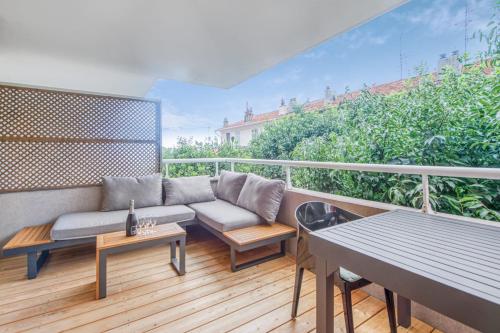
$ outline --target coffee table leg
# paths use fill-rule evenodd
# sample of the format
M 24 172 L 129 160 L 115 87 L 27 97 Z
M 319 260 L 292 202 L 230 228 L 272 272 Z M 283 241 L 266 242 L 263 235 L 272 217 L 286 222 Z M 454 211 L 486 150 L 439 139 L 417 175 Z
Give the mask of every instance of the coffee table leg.
M 96 251 L 96 299 L 105 298 L 107 292 L 106 285 L 107 263 L 107 258 L 106 254 L 100 251 Z
M 171 249 L 171 263 L 176 271 L 177 271 L 178 275 L 184 275 L 185 273 L 185 238 L 183 238 L 179 240 L 179 257 L 177 260 L 176 255 L 176 249 L 177 241 L 173 241 L 170 243 Z
M 180 270 L 179 274 L 182 275 L 186 274 L 185 273 L 185 242 L 186 242 L 185 238 L 182 238 L 179 243 L 179 256 L 180 266 Z
M 170 244 L 170 254 L 171 262 L 173 262 L 176 258 L 176 248 L 177 242 L 175 241 L 171 241 Z

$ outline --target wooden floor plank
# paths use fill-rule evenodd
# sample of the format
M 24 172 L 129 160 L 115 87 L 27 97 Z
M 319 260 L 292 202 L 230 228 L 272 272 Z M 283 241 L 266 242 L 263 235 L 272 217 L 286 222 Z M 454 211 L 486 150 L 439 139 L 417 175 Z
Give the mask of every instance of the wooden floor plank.
M 295 267 L 293 258 L 287 256 L 234 273 L 229 270 L 229 248 L 219 240 L 199 228 L 188 231 L 187 250 L 187 275 L 178 277 L 170 266 L 168 247 L 156 247 L 110 256 L 108 266 L 108 297 L 100 300 L 95 300 L 95 259 L 94 248 L 88 245 L 54 251 L 49 260 L 36 279 L 25 280 L 26 261 L 24 257 L 8 258 L 0 261 L 0 332 L 60 332 L 64 331 L 89 332 L 111 331 L 116 332 L 223 332 L 230 331 L 234 333 L 267 332 L 315 332 L 315 290 L 314 275 L 309 272 L 305 274 L 298 315 L 294 321 L 290 319 Z M 387 316 L 384 303 L 360 290 L 353 293 L 355 332 L 388 332 Z M 335 287 L 335 332 L 345 331 L 341 297 Z M 397 332 L 431 333 L 441 333 L 424 323 L 413 318 L 409 331 L 399 327 Z M 270 249 L 265 248 L 250 251 L 239 256 L 240 260 L 248 260 L 269 253 Z
M 226 286 L 223 283 L 217 284 L 210 282 L 220 281 L 230 283 L 235 283 L 242 282 L 224 266 L 218 273 L 213 272 L 209 272 L 204 280 L 197 280 L 191 283 L 189 282 L 196 276 L 194 272 L 182 277 L 173 277 L 169 280 L 164 281 L 163 288 L 156 283 L 133 289 L 126 288 L 121 292 L 116 294 L 112 293 L 106 299 L 100 300 L 92 304 L 86 304 L 75 308 L 70 311 L 66 311 L 64 318 L 60 318 L 59 313 L 54 313 L 52 318 L 42 317 L 43 320 L 49 319 L 44 325 L 38 325 L 40 329 L 49 328 L 55 332 L 60 327 L 73 327 L 99 321 L 96 325 L 112 328 L 117 325 L 120 325 L 129 321 L 136 312 L 143 314 L 146 310 L 163 306 L 165 302 L 171 302 L 173 297 L 179 294 L 185 298 L 192 297 L 197 297 L 202 294 L 199 290 L 203 287 L 203 292 L 207 292 L 211 289 L 203 286 L 212 286 L 215 288 L 222 289 Z M 238 274 L 243 278 L 250 279 L 257 274 L 262 274 L 266 273 L 268 268 L 276 264 L 270 263 L 259 270 L 247 270 Z M 278 269 L 284 267 L 282 264 L 272 269 Z M 152 309 L 151 312 L 146 312 L 145 316 L 153 314 Z M 193 296 L 187 293 L 190 289 Z M 181 280 L 183 283 L 174 283 Z M 54 316 L 58 319 L 56 322 Z M 134 313 L 133 309 L 137 309 Z
M 231 331 L 240 333 L 267 332 L 277 330 L 281 327 L 281 331 L 294 332 L 303 321 L 301 315 L 315 308 L 315 292 L 314 291 L 306 295 L 302 291 L 298 311 L 298 316 L 295 320 L 291 320 L 291 301 L 272 311 L 256 319 L 254 319 L 245 323 Z M 335 313 L 337 314 L 343 312 L 341 295 L 336 287 L 334 300 L 335 304 Z M 369 296 L 361 290 L 356 290 L 352 295 L 353 304 L 355 304 Z
M 160 272 L 171 270 L 168 264 L 170 260 L 168 251 L 165 247 L 165 254 L 158 255 L 153 258 L 146 257 L 144 260 L 131 260 L 126 263 L 123 268 L 118 269 L 113 265 L 114 261 L 110 255 L 110 268 L 108 271 L 109 280 L 114 284 L 123 283 L 123 276 L 128 280 L 141 278 L 150 275 L 156 274 Z M 19 290 L 17 292 L 5 293 L 6 297 L 0 300 L 0 307 L 5 304 L 16 302 L 28 298 L 37 297 L 63 290 L 79 285 L 84 285 L 95 282 L 95 268 L 83 274 L 76 276 L 72 275 L 58 279 L 58 282 L 50 281 L 51 284 L 41 282 L 37 288 L 30 288 Z M 199 252 L 192 256 L 187 254 L 185 259 L 191 264 L 196 264 L 204 260 L 213 259 L 213 253 L 208 256 Z M 223 249 L 216 252 L 217 257 L 227 256 L 227 250 Z
M 284 263 L 288 267 L 283 266 L 282 260 L 279 260 L 273 264 L 269 263 L 266 268 L 263 267 L 259 270 L 255 270 L 252 274 L 248 275 L 249 272 L 242 271 L 241 278 L 232 277 L 228 277 L 217 284 L 206 285 L 200 288 L 180 293 L 170 297 L 164 297 L 156 301 L 148 303 L 138 307 L 134 303 L 130 310 L 120 312 L 116 315 L 107 318 L 101 322 L 96 322 L 81 328 L 81 332 L 85 332 L 88 329 L 92 330 L 93 327 L 104 327 L 109 330 L 113 328 L 118 332 L 135 332 L 146 331 L 173 321 L 210 306 L 210 304 L 216 304 L 230 298 L 236 297 L 275 280 L 279 280 L 291 276 L 293 273 L 289 263 Z
M 182 332 L 219 332 L 228 330 L 237 325 L 242 318 L 250 319 L 254 316 L 256 316 L 258 311 L 266 311 L 264 308 L 256 309 L 255 304 L 261 304 L 262 300 L 274 300 L 271 302 L 267 302 L 267 308 L 282 304 L 289 295 L 290 285 L 294 277 L 292 271 L 290 276 L 284 279 L 268 283 L 247 293 L 238 295 L 228 299 L 223 302 L 204 308 L 185 317 L 180 318 L 155 329 L 151 332 L 160 332 L 169 329 Z M 305 280 L 303 285 L 305 292 L 311 292 L 314 287 L 314 279 L 309 275 Z M 241 311 L 245 311 L 245 315 L 241 318 Z
M 159 292 L 164 288 L 174 287 L 179 288 L 175 282 L 180 279 L 174 274 L 168 275 L 164 273 L 158 275 L 158 279 L 152 283 L 145 283 L 134 288 L 135 285 L 123 283 L 122 288 L 126 286 L 130 288 L 117 292 L 112 287 L 108 298 L 97 303 L 95 302 L 78 304 L 83 302 L 73 302 L 77 297 L 69 297 L 53 302 L 46 303 L 36 306 L 9 313 L 0 317 L 0 322 L 10 322 L 17 321 L 15 325 L 21 325 L 23 316 L 32 315 L 29 317 L 40 316 L 37 318 L 31 318 L 24 320 L 25 324 L 38 325 L 63 319 L 78 314 L 93 310 L 97 310 L 109 303 L 114 303 L 118 304 L 126 299 L 154 292 Z M 213 279 L 219 276 L 219 273 L 226 271 L 226 266 L 219 264 L 214 265 L 212 261 L 206 261 L 207 266 L 198 270 L 190 272 L 188 276 L 182 278 L 183 286 L 193 279 L 205 278 L 207 281 L 207 276 Z M 93 287 L 90 294 L 95 294 Z M 80 304 L 73 308 L 71 306 Z M 88 297 L 86 292 L 85 299 Z
M 7 304 L 0 305 L 0 314 L 3 314 L 24 308 L 38 305 L 68 297 L 74 296 L 94 290 L 95 292 L 95 277 L 84 284 L 78 284 L 65 288 L 54 293 L 48 292 L 36 297 L 31 297 Z M 108 284 L 108 294 L 118 293 L 124 290 L 132 289 L 150 283 L 154 283 L 166 278 L 177 276 L 176 272 L 168 265 L 164 263 L 164 267 L 160 268 L 161 272 L 153 274 L 147 274 L 148 271 L 139 272 L 138 275 L 132 275 L 126 276 L 118 283 L 114 282 L 110 277 Z M 217 258 L 198 263 L 193 263 L 187 264 L 187 270 L 192 272 L 208 265 L 216 265 L 221 263 Z M 225 261 L 229 257 L 225 255 Z M 221 265 L 219 269 L 224 269 Z

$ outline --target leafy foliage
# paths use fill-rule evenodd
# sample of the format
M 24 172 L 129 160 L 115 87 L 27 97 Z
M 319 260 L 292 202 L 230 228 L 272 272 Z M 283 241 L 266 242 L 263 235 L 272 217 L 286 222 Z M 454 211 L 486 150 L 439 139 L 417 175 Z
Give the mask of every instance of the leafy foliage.
M 439 74 L 420 74 L 415 78 L 408 80 L 406 90 L 390 95 L 373 94 L 367 89 L 354 99 L 348 99 L 336 106 L 327 108 L 320 112 L 305 112 L 301 108 L 271 124 L 245 149 L 227 145 L 193 143 L 183 139 L 179 140 L 179 148 L 170 153 L 169 157 L 177 158 L 222 156 L 362 163 L 484 167 L 500 168 L 500 91 L 497 24 L 493 24 L 492 32 L 479 35 L 491 45 L 488 50 L 480 55 L 481 61 L 467 66 L 460 74 L 449 68 Z M 379 201 L 414 207 L 422 207 L 422 186 L 420 176 L 311 169 L 293 169 L 292 175 L 294 186 L 353 197 Z M 431 207 L 439 211 L 485 219 L 500 221 L 500 182 L 492 180 L 470 179 L 448 177 L 430 177 Z M 171 174 L 188 175 L 202 173 L 214 174 L 213 165 L 182 165 L 172 167 Z M 272 178 L 283 178 L 283 170 L 278 167 L 239 166 L 241 171 L 253 171 Z

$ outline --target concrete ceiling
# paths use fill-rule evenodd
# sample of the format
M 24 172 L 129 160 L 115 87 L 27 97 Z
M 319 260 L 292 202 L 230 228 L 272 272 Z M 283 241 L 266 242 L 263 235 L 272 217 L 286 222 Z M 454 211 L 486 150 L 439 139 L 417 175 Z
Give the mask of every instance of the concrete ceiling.
M 249 1 L 227 0 L 87 0 L 83 1 L 63 0 L 0 0 L 0 81 L 13 83 L 138 96 L 143 96 L 157 79 L 170 79 L 219 87 L 228 88 L 331 37 L 350 29 L 405 2 L 404 0 L 255 0 Z

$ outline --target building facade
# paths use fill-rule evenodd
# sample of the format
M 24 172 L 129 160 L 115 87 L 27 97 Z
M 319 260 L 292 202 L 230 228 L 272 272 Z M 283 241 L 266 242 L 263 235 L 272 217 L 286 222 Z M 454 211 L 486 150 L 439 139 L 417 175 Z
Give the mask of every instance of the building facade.
M 287 105 L 283 98 L 279 107 L 275 110 L 270 112 L 259 114 L 254 114 L 252 108 L 247 104 L 243 120 L 231 123 L 225 118 L 223 123 L 223 127 L 217 130 L 220 135 L 222 143 L 230 143 L 241 146 L 248 146 L 252 139 L 256 138 L 264 129 L 267 124 L 276 121 L 276 120 L 293 113 L 295 107 L 299 106 L 296 99 L 292 97 L 289 101 Z M 304 112 L 312 112 L 321 110 L 328 107 L 337 105 L 343 100 L 356 97 L 361 92 L 353 92 L 348 94 L 336 95 L 331 88 L 327 86 L 324 92 L 324 98 L 312 101 L 308 101 L 300 106 Z M 396 81 L 398 82 L 370 88 L 377 92 L 384 90 L 384 86 L 391 91 L 395 91 L 403 88 L 403 81 Z
M 295 107 L 298 106 L 296 99 L 293 98 L 289 100 L 288 104 L 282 99 L 279 107 L 275 110 L 270 112 L 259 114 L 254 114 L 252 109 L 247 103 L 244 115 L 244 119 L 230 124 L 227 118 L 224 119 L 223 127 L 217 130 L 221 136 L 221 140 L 224 144 L 228 142 L 242 146 L 248 146 L 252 139 L 256 138 L 264 129 L 267 124 L 292 113 Z M 337 95 L 328 85 L 325 89 L 323 98 L 316 100 L 307 102 L 301 105 L 304 112 L 310 112 L 319 111 L 331 106 L 335 106 L 346 100 L 353 99 L 361 94 L 361 90 L 351 92 L 343 94 Z M 386 95 L 402 91 L 408 84 L 417 83 L 420 77 L 416 77 L 406 80 L 400 80 L 378 85 L 374 85 L 366 89 L 374 94 L 382 94 Z M 463 67 L 459 60 L 458 51 L 454 51 L 449 57 L 445 54 L 440 55 L 435 75 L 437 80 L 439 80 L 440 74 L 446 66 L 454 69 L 458 72 L 463 70 Z

